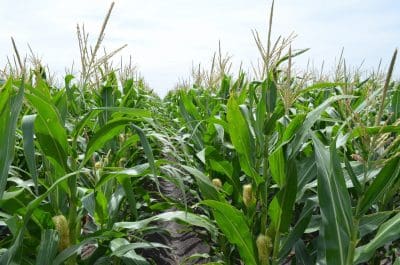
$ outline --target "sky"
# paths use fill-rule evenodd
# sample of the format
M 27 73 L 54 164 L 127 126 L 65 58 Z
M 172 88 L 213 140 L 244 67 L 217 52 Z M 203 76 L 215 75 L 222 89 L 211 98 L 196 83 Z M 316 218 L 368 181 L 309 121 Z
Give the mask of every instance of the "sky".
M 199 1 L 181 0 L 117 0 L 107 28 L 103 44 L 109 52 L 125 44 L 129 45 L 114 59 L 128 61 L 130 54 L 134 63 L 147 82 L 161 97 L 180 80 L 188 78 L 192 64 L 209 65 L 212 56 L 220 41 L 223 52 L 232 55 L 233 64 L 237 66 L 242 62 L 245 68 L 250 68 L 251 63 L 258 59 L 258 51 L 253 39 L 251 31 L 255 28 L 266 40 L 267 22 L 271 0 L 203 0 Z M 325 69 L 333 68 L 343 47 L 347 64 L 356 67 L 362 63 L 363 69 L 369 70 L 377 66 L 382 58 L 382 65 L 387 66 L 395 48 L 400 47 L 400 0 L 338 0 L 334 1 L 320 0 L 276 0 L 272 30 L 274 38 L 295 32 L 297 36 L 292 46 L 296 48 L 311 48 L 308 52 L 295 60 L 295 67 L 304 68 L 309 60 L 317 67 L 324 61 Z M 66 68 L 71 68 L 72 63 L 79 65 L 79 50 L 76 35 L 76 25 L 84 23 L 93 43 L 98 34 L 105 15 L 112 1 L 108 0 L 72 0 L 66 1 L 44 0 L 29 1 L 17 0 L 0 0 L 0 67 L 5 66 L 7 57 L 13 54 L 10 37 L 14 36 L 21 54 L 29 54 L 27 43 L 50 69 L 60 76 L 64 74 Z

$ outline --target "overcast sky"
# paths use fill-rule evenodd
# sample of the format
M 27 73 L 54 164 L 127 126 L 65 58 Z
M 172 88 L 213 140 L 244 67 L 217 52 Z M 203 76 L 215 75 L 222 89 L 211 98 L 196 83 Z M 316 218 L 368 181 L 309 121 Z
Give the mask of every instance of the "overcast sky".
M 189 74 L 192 63 L 208 63 L 220 40 L 223 50 L 233 55 L 233 61 L 237 66 L 242 61 L 247 66 L 258 57 L 258 53 L 252 37 L 251 30 L 256 29 L 265 36 L 270 1 L 262 0 L 203 0 L 199 1 L 181 0 L 117 0 L 106 33 L 104 44 L 109 51 L 124 44 L 129 45 L 120 55 L 127 59 L 130 54 L 147 82 L 162 96 L 181 78 L 186 78 Z M 368 69 L 378 65 L 380 59 L 387 65 L 395 48 L 400 46 L 400 0 L 338 0 L 334 1 L 322 0 L 276 0 L 273 30 L 274 36 L 281 35 L 286 36 L 293 31 L 298 35 L 294 44 L 294 48 L 312 48 L 297 61 L 297 67 L 304 67 L 308 59 L 319 65 L 323 59 L 328 67 L 332 67 L 342 48 L 347 62 L 356 67 L 365 59 L 363 68 Z M 0 67 L 6 64 L 6 56 L 12 55 L 10 36 L 14 37 L 22 53 L 28 53 L 27 42 L 50 68 L 61 75 L 71 66 L 73 61 L 79 65 L 79 51 L 76 39 L 76 23 L 83 23 L 93 38 L 97 35 L 111 1 L 107 0 L 73 0 L 65 1 L 43 0 L 30 1 L 16 0 L 0 0 Z

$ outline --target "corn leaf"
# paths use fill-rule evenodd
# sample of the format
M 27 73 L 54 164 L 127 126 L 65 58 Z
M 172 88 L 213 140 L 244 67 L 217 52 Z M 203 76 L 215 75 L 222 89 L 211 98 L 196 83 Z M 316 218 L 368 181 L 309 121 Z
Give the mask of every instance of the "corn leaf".
M 286 183 L 285 166 L 284 156 L 282 147 L 280 147 L 274 151 L 269 157 L 269 165 L 271 173 L 273 180 L 277 183 L 279 187 L 283 187 Z
M 393 111 L 393 117 L 392 117 L 394 121 L 395 121 L 400 118 L 400 86 L 398 85 L 397 84 L 397 88 L 393 95 L 391 103 L 392 113 Z
M 38 193 L 38 175 L 36 165 L 35 153 L 34 136 L 34 124 L 36 117 L 36 115 L 25 115 L 22 119 L 23 144 L 24 148 L 24 152 L 27 163 L 28 168 L 35 186 L 36 193 Z
M 2 198 L 7 184 L 7 180 L 10 166 L 14 158 L 15 139 L 18 116 L 20 112 L 22 106 L 24 93 L 24 87 L 23 85 L 19 88 L 17 92 L 13 92 L 15 87 L 11 78 L 3 86 L 0 90 L 0 148 L 1 146 L 0 155 L 0 198 Z
M 316 136 L 312 133 L 312 140 L 314 144 L 315 152 L 315 156 L 318 172 L 318 196 L 322 220 L 321 229 L 323 232 L 323 238 L 320 239 L 324 242 L 322 250 L 324 252 L 327 265 L 340 264 L 347 264 L 347 257 L 352 230 L 352 213 L 350 199 L 345 183 L 344 177 L 336 150 L 335 141 L 331 142 L 330 153 Z
M 297 131 L 296 135 L 293 140 L 291 147 L 291 156 L 294 156 L 299 151 L 301 147 L 305 142 L 306 139 L 309 134 L 309 131 L 317 120 L 318 120 L 323 112 L 333 103 L 339 100 L 344 99 L 354 98 L 353 96 L 341 95 L 337 96 L 333 96 L 328 99 L 325 101 L 320 105 L 308 113 L 303 123 L 299 129 Z
M 112 231 L 107 231 L 102 234 L 103 235 L 89 237 L 74 245 L 64 250 L 55 257 L 51 264 L 54 265 L 59 265 L 64 264 L 65 261 L 72 256 L 78 253 L 82 246 L 86 245 L 86 244 L 95 242 L 99 240 L 106 240 L 114 237 L 121 236 L 117 233 Z
M 119 118 L 121 119 L 113 120 L 111 121 L 99 129 L 91 138 L 87 146 L 86 152 L 85 154 L 85 158 L 82 163 L 83 166 L 91 157 L 94 152 L 98 150 L 102 147 L 109 141 L 118 135 L 132 120 L 131 119 L 123 118 Z
M 228 99 L 227 110 L 227 117 L 230 137 L 235 149 L 239 155 L 239 159 L 242 169 L 247 175 L 251 177 L 259 184 L 262 180 L 257 172 L 254 167 L 254 156 L 255 152 L 254 141 L 247 123 L 246 120 L 241 112 L 238 104 L 233 95 Z
M 127 253 L 128 252 L 137 249 L 162 248 L 166 248 L 167 249 L 171 248 L 167 246 L 166 245 L 155 242 L 143 242 L 131 243 L 127 240 L 122 238 L 118 238 L 113 240 L 112 240 L 110 244 L 112 251 L 112 255 L 115 256 L 120 257 Z M 116 241 L 120 241 L 117 244 Z
M 53 261 L 55 256 L 57 253 L 59 238 L 58 232 L 55 230 L 47 229 L 42 231 L 41 241 L 40 244 L 38 254 L 36 261 L 36 265 L 52 265 L 52 261 Z
M 384 212 L 379 212 L 361 217 L 359 224 L 359 228 L 360 238 L 361 238 L 370 233 L 375 231 L 378 227 L 390 217 L 394 213 L 391 211 L 386 211 Z
M 253 244 L 253 239 L 246 221 L 245 217 L 242 212 L 236 209 L 227 203 L 214 201 L 210 200 L 202 201 L 202 204 L 209 206 L 212 210 L 217 223 L 219 227 L 229 241 L 231 243 L 236 245 L 241 257 L 246 265 L 257 265 L 257 261 Z
M 372 205 L 386 194 L 386 193 L 393 185 L 400 176 L 400 157 L 398 157 L 393 159 L 383 167 L 379 173 L 365 192 L 360 203 L 359 210 L 358 214 L 361 215 L 368 211 L 368 210 Z
M 35 94 L 27 94 L 26 96 L 31 104 L 34 106 L 38 114 L 35 120 L 35 134 L 43 152 L 50 162 L 55 168 L 59 175 L 64 175 L 69 171 L 67 163 L 68 145 L 66 131 L 62 124 L 61 118 L 55 106 L 48 102 L 49 101 Z
M 284 175 L 285 180 L 285 184 L 277 194 L 272 201 L 268 210 L 274 228 L 283 233 L 287 232 L 290 225 L 293 213 L 293 209 L 296 197 L 297 191 L 297 176 L 296 165 L 295 161 L 288 161 L 286 165 L 284 166 L 285 170 Z
M 313 264 L 312 259 L 308 253 L 307 254 L 307 249 L 303 241 L 301 240 L 300 240 L 295 244 L 294 251 L 295 249 L 296 264 L 302 265 L 306 265 Z
M 372 257 L 377 249 L 385 244 L 400 238 L 400 212 L 393 217 L 381 225 L 377 233 L 373 239 L 367 244 L 360 247 L 356 249 L 356 251 L 354 259 L 354 263 L 357 264 L 367 261 Z
M 286 258 L 290 251 L 299 239 L 300 239 L 310 222 L 315 205 L 314 204 L 311 200 L 307 200 L 307 201 L 304 206 L 297 222 L 293 229 L 289 234 L 285 240 L 280 250 L 279 255 L 279 259 L 282 260 Z
M 200 171 L 194 168 L 182 165 L 182 167 L 192 175 L 195 177 L 196 181 L 201 193 L 202 197 L 207 200 L 209 199 L 214 200 L 220 200 L 220 197 L 217 190 L 208 177 L 206 176 Z
M 157 170 L 155 164 L 155 160 L 154 158 L 152 149 L 143 130 L 137 126 L 133 124 L 131 124 L 131 127 L 136 131 L 139 136 L 140 140 L 146 156 L 154 177 L 157 182 L 156 174 L 157 176 Z
M 24 234 L 27 228 L 28 223 L 30 220 L 34 211 L 47 196 L 62 183 L 67 180 L 73 176 L 80 173 L 79 171 L 70 173 L 62 177 L 55 181 L 53 185 L 45 192 L 35 199 L 28 204 L 25 214 L 23 218 L 23 225 L 19 229 L 16 235 L 14 242 L 0 258 L 0 264 L 5 265 L 18 264 L 17 260 L 22 257 L 16 256 L 22 246 L 24 238 Z
M 153 222 L 168 221 L 180 221 L 189 225 L 201 227 L 207 230 L 214 237 L 217 233 L 217 229 L 214 225 L 209 219 L 189 212 L 181 211 L 170 211 L 172 212 L 167 212 L 152 216 L 148 218 L 133 222 L 118 222 L 113 225 L 113 229 L 119 230 L 120 229 L 127 229 L 133 231 L 141 229 L 145 227 L 149 224 Z

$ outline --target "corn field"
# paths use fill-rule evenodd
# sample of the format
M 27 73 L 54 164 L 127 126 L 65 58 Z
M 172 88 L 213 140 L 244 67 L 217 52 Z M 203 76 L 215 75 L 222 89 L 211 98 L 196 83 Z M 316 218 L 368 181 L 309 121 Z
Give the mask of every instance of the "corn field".
M 291 49 L 291 37 L 271 43 L 270 34 L 265 45 L 258 33 L 254 32 L 255 46 L 260 52 L 261 58 L 252 75 L 241 70 L 237 75 L 231 73 L 229 57 L 224 57 L 220 51 L 214 56 L 211 69 L 194 69 L 192 80 L 179 85 L 162 99 L 150 90 L 131 64 L 118 68 L 108 62 L 118 50 L 102 57 L 97 55 L 112 7 L 107 16 L 98 40 L 91 50 L 83 28 L 77 28 L 82 66 L 80 75 L 66 75 L 61 85 L 53 81 L 47 69 L 34 59 L 31 65 L 21 58 L 14 40 L 15 62 L 0 75 L 0 264 L 97 264 L 218 264 L 233 265 L 324 264 L 328 265 L 375 264 L 400 264 L 400 83 L 393 80 L 397 50 L 393 53 L 388 69 L 365 76 L 348 70 L 342 60 L 334 73 L 323 75 L 311 71 L 299 73 L 292 69 L 293 61 L 307 51 Z M 185 233 L 191 237 L 186 246 L 178 243 L 186 242 Z

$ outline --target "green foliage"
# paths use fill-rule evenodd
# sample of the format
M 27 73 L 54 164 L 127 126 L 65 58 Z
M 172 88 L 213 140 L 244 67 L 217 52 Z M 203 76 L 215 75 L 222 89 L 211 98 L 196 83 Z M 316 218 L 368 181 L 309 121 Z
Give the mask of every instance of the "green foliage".
M 387 115 L 385 121 L 373 126 L 375 119 L 367 102 L 379 96 L 386 89 L 388 94 L 393 95 L 382 114 L 396 109 L 398 85 L 387 87 L 377 79 L 368 79 L 360 83 L 343 79 L 335 82 L 323 81 L 313 84 L 300 83 L 293 87 L 292 107 L 284 110 L 281 104 L 288 104 L 284 96 L 289 96 L 280 90 L 288 78 L 282 70 L 271 68 L 267 80 L 242 83 L 240 90 L 231 86 L 229 99 L 222 99 L 209 94 L 207 88 L 196 87 L 170 94 L 166 99 L 171 109 L 176 105 L 184 105 L 188 95 L 197 95 L 197 99 L 207 98 L 207 104 L 200 104 L 201 100 L 191 100 L 198 103 L 189 106 L 202 131 L 206 130 L 200 143 L 198 137 L 189 139 L 191 153 L 200 159 L 185 161 L 195 165 L 188 170 L 197 182 L 200 195 L 211 211 L 210 218 L 216 221 L 222 233 L 216 244 L 222 253 L 225 264 L 233 264 L 238 259 L 250 264 L 285 264 L 289 259 L 300 264 L 354 264 L 372 259 L 377 250 L 399 239 L 394 226 L 386 223 L 393 214 L 398 212 L 399 170 L 399 140 L 398 121 Z M 267 259 L 261 259 L 254 246 L 256 239 L 261 234 L 270 239 L 270 244 L 263 253 L 268 253 Z M 195 126 L 184 123 L 176 125 L 180 130 L 190 132 Z M 227 79 L 221 82 L 220 92 L 215 95 L 226 94 Z M 179 121 L 186 120 L 185 113 L 175 111 Z M 221 180 L 221 187 L 212 187 L 212 179 Z M 236 231 L 236 225 L 246 230 L 239 235 Z M 369 93 L 365 92 L 370 86 L 379 88 Z M 254 260 L 249 257 L 252 244 Z M 380 100 L 373 107 L 383 106 Z M 398 243 L 394 243 L 393 252 L 398 248 Z M 245 194 L 250 186 L 252 190 L 250 194 Z M 274 89 L 279 91 L 275 96 Z
M 256 265 L 257 263 L 255 256 L 254 244 L 252 238 L 250 231 L 243 213 L 226 203 L 214 201 L 205 200 L 202 203 L 212 208 L 213 213 L 217 223 L 222 232 L 225 234 L 230 243 L 235 244 L 238 248 L 241 257 L 246 264 Z
M 19 88 L 15 88 L 14 81 L 10 78 L 0 89 L 0 136 L 0 145 L 2 148 L 0 154 L 0 198 L 2 198 L 7 184 L 8 171 L 13 160 L 14 153 L 15 137 L 16 129 L 19 115 L 22 105 L 23 101 L 24 89 L 24 85 L 22 82 Z
M 395 52 L 385 81 L 374 76 L 361 80 L 358 75 L 350 76 L 340 64 L 334 80 L 308 79 L 304 76 L 292 76 L 291 59 L 304 52 L 281 49 L 266 51 L 255 35 L 264 60 L 259 80 L 248 80 L 242 71 L 236 79 L 222 70 L 191 86 L 172 91 L 162 101 L 145 86 L 142 79 L 124 76 L 90 59 L 83 80 L 77 80 L 71 75 L 65 76 L 65 87 L 56 87 L 50 84 L 42 70 L 34 68 L 30 77 L 12 76 L 0 84 L 0 228 L 1 264 L 153 264 L 145 250 L 150 248 L 174 251 L 170 246 L 151 239 L 154 233 L 167 233 L 161 224 L 173 222 L 192 227 L 210 247 L 210 253 L 197 253 L 187 259 L 206 258 L 209 264 L 248 264 L 252 265 L 303 264 L 376 264 L 377 260 L 385 258 L 396 264 L 400 237 L 399 192 L 400 188 L 399 83 L 389 81 L 396 56 Z M 173 196 L 164 191 L 164 186 L 173 185 L 179 195 Z

